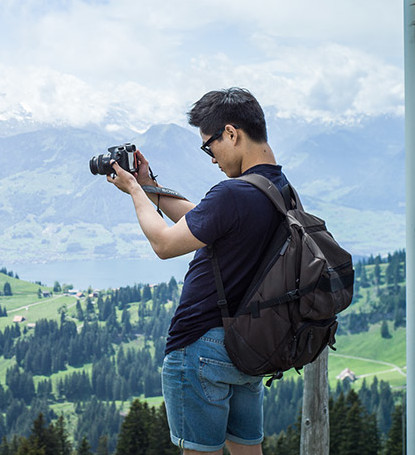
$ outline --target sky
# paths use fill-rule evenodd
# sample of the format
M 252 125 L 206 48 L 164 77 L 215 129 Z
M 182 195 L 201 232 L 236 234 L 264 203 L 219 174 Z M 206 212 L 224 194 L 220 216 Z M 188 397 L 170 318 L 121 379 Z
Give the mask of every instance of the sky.
M 96 123 L 114 132 L 121 124 L 141 132 L 152 124 L 172 122 L 185 126 L 187 110 L 207 91 L 236 86 L 248 88 L 265 108 L 269 108 L 278 117 L 337 123 L 355 121 L 363 116 L 392 115 L 402 116 L 404 111 L 403 62 L 403 0 L 349 0 L 341 2 L 330 0 L 88 0 L 0 0 L 0 121 L 28 119 L 35 122 L 81 127 Z

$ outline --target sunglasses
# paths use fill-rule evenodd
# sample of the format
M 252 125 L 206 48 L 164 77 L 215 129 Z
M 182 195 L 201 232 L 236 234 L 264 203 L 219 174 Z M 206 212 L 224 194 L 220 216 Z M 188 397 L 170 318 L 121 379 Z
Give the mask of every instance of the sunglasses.
M 225 130 L 225 127 L 222 127 L 222 128 L 212 135 L 207 141 L 202 144 L 201 149 L 211 157 L 214 158 L 214 155 L 211 150 L 210 145 L 211 144 L 221 136 Z M 233 125 L 235 129 L 239 129 L 239 126 L 235 125 Z

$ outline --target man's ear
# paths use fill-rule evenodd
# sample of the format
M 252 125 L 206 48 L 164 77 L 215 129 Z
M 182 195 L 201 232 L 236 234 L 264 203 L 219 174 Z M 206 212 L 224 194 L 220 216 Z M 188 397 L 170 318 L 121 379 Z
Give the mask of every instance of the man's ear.
M 225 133 L 229 135 L 230 139 L 235 141 L 235 144 L 238 139 L 238 131 L 233 125 L 229 124 L 228 123 L 225 127 Z

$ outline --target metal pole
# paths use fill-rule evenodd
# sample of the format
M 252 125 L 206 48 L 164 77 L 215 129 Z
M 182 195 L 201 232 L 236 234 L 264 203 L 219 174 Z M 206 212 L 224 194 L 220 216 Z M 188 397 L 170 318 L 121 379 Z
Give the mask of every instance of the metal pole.
M 415 455 L 415 399 L 415 273 L 415 210 L 413 197 L 415 193 L 415 4 L 414 0 L 404 0 L 404 47 L 405 69 L 405 138 L 406 160 L 406 284 L 406 298 L 407 318 L 406 331 L 407 353 L 407 398 L 406 402 L 407 416 L 407 454 Z
M 329 398 L 328 377 L 328 348 L 325 348 L 316 361 L 304 367 L 304 385 L 303 402 L 301 426 L 301 432 L 300 455 L 329 455 L 329 415 L 328 402 Z

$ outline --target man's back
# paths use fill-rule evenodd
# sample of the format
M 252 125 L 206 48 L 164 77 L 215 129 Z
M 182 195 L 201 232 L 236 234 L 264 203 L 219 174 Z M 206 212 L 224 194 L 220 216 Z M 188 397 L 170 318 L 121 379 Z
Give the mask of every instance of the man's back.
M 193 235 L 201 241 L 209 245 L 215 244 L 215 250 L 219 259 L 227 298 L 232 311 L 236 309 L 252 279 L 263 252 L 280 220 L 280 216 L 268 198 L 250 184 L 239 180 L 231 179 L 220 183 L 211 189 L 202 202 L 186 215 L 186 221 Z M 217 296 L 212 267 L 209 257 L 209 249 L 205 247 L 197 251 L 185 278 L 180 304 L 172 321 L 166 352 L 186 346 L 200 337 L 208 330 L 222 325 L 221 315 L 217 305 Z M 279 188 L 286 184 L 287 180 L 281 170 L 281 166 L 262 164 L 250 169 L 243 174 L 258 173 L 267 177 Z

